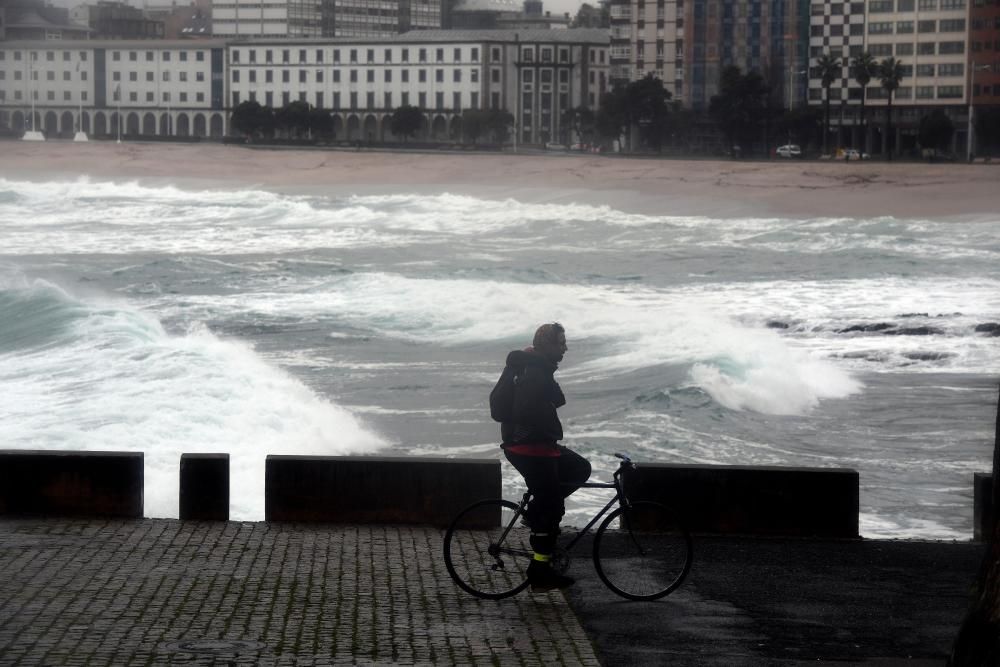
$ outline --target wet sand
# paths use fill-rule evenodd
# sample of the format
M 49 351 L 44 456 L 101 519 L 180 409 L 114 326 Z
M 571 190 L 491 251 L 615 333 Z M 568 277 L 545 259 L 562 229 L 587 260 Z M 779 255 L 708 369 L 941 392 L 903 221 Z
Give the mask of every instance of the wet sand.
M 894 217 L 943 218 L 1000 214 L 1000 164 L 941 164 L 858 162 L 692 160 L 618 157 L 613 155 L 531 154 L 261 148 L 235 145 L 203 144 L 30 142 L 0 141 L 0 178 L 32 180 L 87 177 L 97 180 L 136 180 L 149 184 L 173 184 L 184 188 L 257 187 L 288 192 L 372 193 L 393 192 L 447 192 L 495 198 L 511 197 L 530 202 L 605 204 L 629 211 L 668 215 L 819 217 Z

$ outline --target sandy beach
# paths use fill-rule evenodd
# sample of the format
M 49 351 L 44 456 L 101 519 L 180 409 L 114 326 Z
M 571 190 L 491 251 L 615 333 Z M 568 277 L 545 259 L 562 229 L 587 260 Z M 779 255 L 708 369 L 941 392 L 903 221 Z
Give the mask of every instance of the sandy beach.
M 0 176 L 10 179 L 89 178 L 100 180 L 135 180 L 150 184 L 173 184 L 183 188 L 257 187 L 288 192 L 326 190 L 332 193 L 413 192 L 435 191 L 495 198 L 511 197 L 528 202 L 605 204 L 628 211 L 670 215 L 821 217 L 923 217 L 937 219 L 1000 212 L 1000 164 L 917 164 L 913 163 L 696 160 L 629 158 L 607 155 L 490 154 L 278 149 L 213 144 L 91 143 L 58 142 L 32 143 L 9 141 L 0 144 Z

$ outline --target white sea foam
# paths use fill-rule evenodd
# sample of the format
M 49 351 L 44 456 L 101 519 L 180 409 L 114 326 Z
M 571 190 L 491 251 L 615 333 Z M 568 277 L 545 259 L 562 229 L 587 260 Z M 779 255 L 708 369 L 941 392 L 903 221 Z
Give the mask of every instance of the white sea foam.
M 258 519 L 263 517 L 264 458 L 268 454 L 341 454 L 373 451 L 385 443 L 348 411 L 321 398 L 288 374 L 267 364 L 246 345 L 218 338 L 199 326 L 182 336 L 168 336 L 156 320 L 120 303 L 80 302 L 54 286 L 36 282 L 29 289 L 63 301 L 65 331 L 62 342 L 35 351 L 0 352 L 0 390 L 6 398 L 0 405 L 0 439 L 11 448 L 134 451 L 145 452 L 146 483 L 145 510 L 147 516 L 176 517 L 179 459 L 184 452 L 222 452 L 231 454 L 231 516 L 235 519 Z

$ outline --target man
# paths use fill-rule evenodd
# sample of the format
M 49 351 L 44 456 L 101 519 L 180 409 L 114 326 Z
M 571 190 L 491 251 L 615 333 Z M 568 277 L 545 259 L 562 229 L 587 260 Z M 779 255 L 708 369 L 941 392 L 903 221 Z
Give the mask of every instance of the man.
M 522 351 L 516 350 L 509 353 L 505 364 L 515 377 L 513 403 L 510 418 L 501 423 L 502 447 L 507 459 L 522 475 L 532 496 L 527 512 L 527 522 L 532 532 L 530 542 L 535 554 L 527 572 L 532 591 L 544 591 L 567 587 L 575 582 L 572 578 L 559 574 L 552 569 L 550 562 L 564 511 L 564 499 L 578 489 L 590 477 L 591 467 L 587 460 L 559 443 L 564 434 L 556 410 L 566 403 L 562 390 L 553 376 L 568 349 L 564 329 L 558 322 L 540 326 L 535 333 L 532 346 Z

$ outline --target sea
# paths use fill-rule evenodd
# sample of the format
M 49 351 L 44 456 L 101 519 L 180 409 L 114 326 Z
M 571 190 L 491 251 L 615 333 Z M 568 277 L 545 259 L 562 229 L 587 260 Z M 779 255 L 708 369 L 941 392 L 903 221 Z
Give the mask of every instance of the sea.
M 487 397 L 509 351 L 527 346 L 537 325 L 557 320 L 566 327 L 569 349 L 557 375 L 569 401 L 561 412 L 567 445 L 591 459 L 595 479 L 609 478 L 621 451 L 641 462 L 851 468 L 860 472 L 861 533 L 872 538 L 966 540 L 972 537 L 973 473 L 991 471 L 1000 353 L 1000 214 L 935 219 L 880 217 L 712 217 L 657 213 L 636 213 L 598 204 L 594 192 L 574 204 L 424 191 L 356 194 L 340 191 L 276 192 L 258 188 L 198 188 L 93 179 L 3 180 L 0 186 L 0 446 L 7 449 L 142 451 L 145 456 L 145 513 L 153 517 L 177 517 L 179 457 L 186 452 L 227 452 L 231 457 L 233 520 L 263 520 L 264 456 L 278 454 L 499 458 L 498 425 L 489 419 Z M 588 488 L 570 498 L 567 521 L 579 524 L 605 501 L 606 491 Z M 518 474 L 503 463 L 505 494 L 519 494 Z

